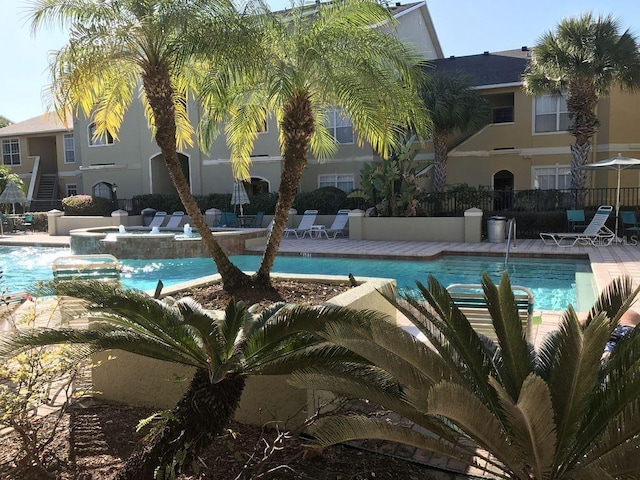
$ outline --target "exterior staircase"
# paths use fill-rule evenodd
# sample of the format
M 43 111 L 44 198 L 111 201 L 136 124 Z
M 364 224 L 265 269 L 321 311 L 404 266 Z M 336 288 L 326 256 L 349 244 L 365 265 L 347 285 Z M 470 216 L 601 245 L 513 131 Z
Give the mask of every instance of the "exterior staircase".
M 35 211 L 46 211 L 57 207 L 59 202 L 57 198 L 58 182 L 58 178 L 56 174 L 42 174 L 40 177 L 37 190 L 36 197 L 31 203 L 31 209 Z

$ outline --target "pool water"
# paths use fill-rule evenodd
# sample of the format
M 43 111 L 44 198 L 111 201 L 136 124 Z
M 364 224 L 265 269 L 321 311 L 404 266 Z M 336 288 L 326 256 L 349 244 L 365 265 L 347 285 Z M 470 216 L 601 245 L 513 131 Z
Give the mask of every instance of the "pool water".
M 432 274 L 444 285 L 455 283 L 479 283 L 483 272 L 488 272 L 495 281 L 499 281 L 504 269 L 503 259 L 498 257 L 445 256 L 433 261 L 416 260 L 409 261 L 312 257 L 304 256 L 285 256 L 276 258 L 273 271 L 287 273 L 311 273 L 347 276 L 350 272 L 356 277 L 379 277 L 396 279 L 399 288 L 414 288 L 416 279 L 426 284 L 428 275 Z M 530 288 L 534 292 L 536 310 L 564 310 L 568 304 L 577 305 L 579 310 L 586 310 L 593 300 L 590 266 L 588 260 L 560 259 L 534 259 L 512 258 L 509 264 L 509 272 L 512 284 Z M 140 260 L 123 260 L 123 283 L 127 286 L 147 290 L 153 290 L 159 278 L 165 286 L 216 273 L 214 261 L 207 258 L 187 258 L 183 259 Z M 2 286 L 10 292 L 29 289 L 35 281 L 52 279 L 51 264 L 55 258 L 71 254 L 69 249 L 33 247 L 0 247 L 0 265 L 4 272 L 4 282 Z M 231 256 L 234 264 L 244 271 L 256 271 L 262 258 L 256 255 Z M 580 306 L 578 298 L 583 298 Z

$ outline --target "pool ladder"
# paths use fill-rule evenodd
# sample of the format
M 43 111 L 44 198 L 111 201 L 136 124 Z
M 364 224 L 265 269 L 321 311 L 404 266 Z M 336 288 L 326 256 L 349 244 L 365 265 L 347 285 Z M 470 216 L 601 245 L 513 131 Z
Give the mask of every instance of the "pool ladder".
M 507 244 L 504 265 L 504 269 L 507 270 L 508 268 L 509 255 L 512 244 L 515 249 L 517 247 L 516 242 L 516 223 L 515 218 L 511 218 L 508 223 L 508 231 Z

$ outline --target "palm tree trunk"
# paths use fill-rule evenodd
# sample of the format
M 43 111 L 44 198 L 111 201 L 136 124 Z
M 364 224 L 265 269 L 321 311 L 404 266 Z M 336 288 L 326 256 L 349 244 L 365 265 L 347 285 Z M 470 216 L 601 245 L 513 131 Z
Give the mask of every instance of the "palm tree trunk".
M 571 186 L 574 196 L 575 208 L 582 208 L 584 204 L 586 183 L 588 172 L 581 168 L 587 163 L 592 151 L 592 139 L 597 131 L 599 124 L 595 111 L 598 99 L 595 87 L 591 79 L 574 78 L 570 83 L 567 100 L 567 109 L 572 123 L 569 129 L 570 133 L 575 137 L 575 143 L 571 147 Z
M 443 193 L 446 183 L 446 168 L 448 152 L 447 147 L 447 136 L 434 133 L 433 137 L 434 149 L 434 156 L 435 162 L 433 172 L 433 190 L 438 193 Z
M 296 196 L 300 180 L 307 162 L 306 156 L 309 148 L 311 137 L 315 130 L 312 108 L 308 94 L 304 93 L 292 97 L 284 107 L 283 117 L 280 126 L 283 137 L 282 147 L 283 159 L 283 166 L 279 191 L 278 201 L 276 205 L 274 221 L 262 259 L 261 264 L 255 276 L 255 282 L 261 285 L 270 286 L 270 272 L 276 257 L 286 224 L 287 218 Z
M 155 470 L 160 466 L 164 473 L 158 478 L 175 478 L 166 476 L 170 469 L 179 468 L 183 465 L 188 466 L 204 448 L 211 444 L 215 437 L 221 433 L 231 420 L 239 404 L 245 384 L 245 377 L 238 375 L 230 376 L 215 384 L 211 383 L 207 369 L 198 369 L 188 389 L 171 413 L 163 428 L 151 436 L 150 440 L 139 450 L 133 453 L 127 460 L 124 466 L 118 473 L 114 480 L 128 480 L 153 479 Z M 178 454 L 186 453 L 184 460 L 174 466 L 174 460 Z
M 165 64 L 147 66 L 142 75 L 144 90 L 153 113 L 156 130 L 155 140 L 160 148 L 168 170 L 180 198 L 186 211 L 199 233 L 207 249 L 214 261 L 221 276 L 224 288 L 230 290 L 245 286 L 250 282 L 250 278 L 234 265 L 230 261 L 215 239 L 204 218 L 191 192 L 177 156 L 175 108 L 173 102 L 173 91 L 169 73 L 169 69 Z

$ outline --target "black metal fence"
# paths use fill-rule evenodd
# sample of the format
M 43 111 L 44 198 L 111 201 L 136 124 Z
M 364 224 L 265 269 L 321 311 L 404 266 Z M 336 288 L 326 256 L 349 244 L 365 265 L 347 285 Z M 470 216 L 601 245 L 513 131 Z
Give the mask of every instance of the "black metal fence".
M 617 188 L 598 188 L 579 190 L 542 190 L 538 189 L 524 190 L 492 190 L 471 188 L 467 187 L 440 193 L 431 193 L 423 195 L 420 200 L 420 205 L 425 213 L 430 216 L 457 216 L 462 215 L 464 211 L 470 208 L 479 208 L 486 212 L 551 212 L 579 208 L 594 209 L 601 205 L 616 205 Z M 621 209 L 634 209 L 640 206 L 640 187 L 620 188 L 620 201 Z

